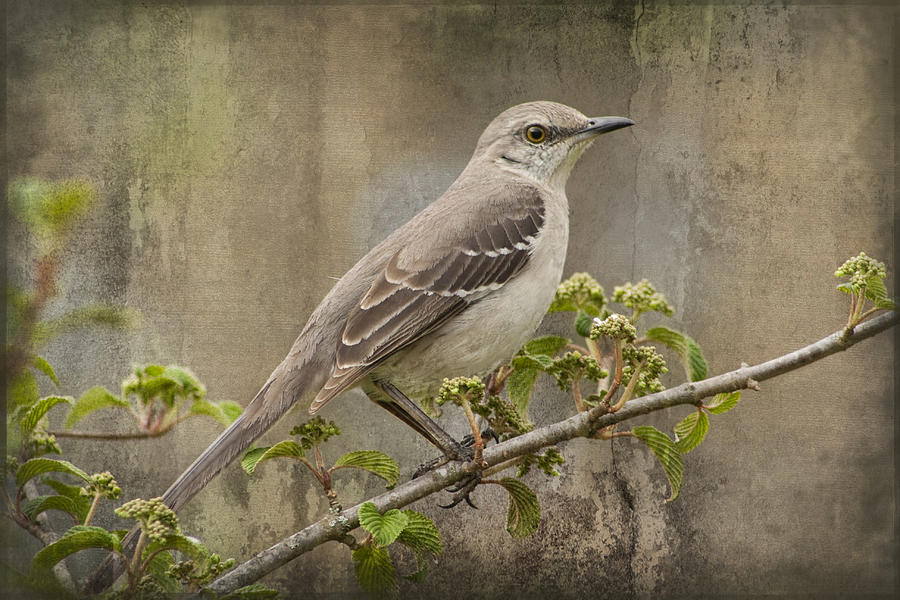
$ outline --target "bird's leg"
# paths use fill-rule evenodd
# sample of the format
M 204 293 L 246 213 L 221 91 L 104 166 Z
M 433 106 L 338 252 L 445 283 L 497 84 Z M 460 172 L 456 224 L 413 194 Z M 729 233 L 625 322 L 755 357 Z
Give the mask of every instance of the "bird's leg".
M 419 466 L 413 474 L 412 479 L 415 479 L 434 469 L 444 465 L 451 460 L 444 456 L 424 463 Z M 491 427 L 486 427 L 481 433 L 482 439 L 492 439 L 499 444 L 500 439 Z M 466 448 L 470 448 L 474 445 L 475 439 L 474 434 L 468 434 L 459 441 L 460 445 Z

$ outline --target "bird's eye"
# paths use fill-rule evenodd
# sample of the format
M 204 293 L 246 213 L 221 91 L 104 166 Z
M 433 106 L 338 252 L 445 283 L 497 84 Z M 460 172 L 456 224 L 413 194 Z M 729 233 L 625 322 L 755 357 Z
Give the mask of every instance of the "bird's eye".
M 525 130 L 525 138 L 530 142 L 534 144 L 540 144 L 547 138 L 547 130 L 542 126 L 534 124 L 535 125 L 529 125 Z

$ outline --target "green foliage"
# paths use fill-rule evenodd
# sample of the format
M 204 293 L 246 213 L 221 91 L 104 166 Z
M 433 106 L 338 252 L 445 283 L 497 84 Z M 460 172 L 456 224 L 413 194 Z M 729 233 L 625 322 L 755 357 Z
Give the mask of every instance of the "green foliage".
M 22 406 L 30 406 L 39 400 L 39 391 L 37 382 L 32 372 L 27 370 L 22 370 L 12 377 L 8 383 L 7 392 L 8 408 L 13 409 Z
M 83 418 L 94 411 L 109 407 L 115 407 L 128 409 L 131 405 L 128 401 L 118 397 L 104 387 L 100 386 L 96 386 L 87 391 L 75 402 L 66 419 L 65 426 L 70 428 Z
M 361 588 L 368 594 L 376 598 L 384 598 L 396 595 L 397 591 L 397 576 L 396 571 L 387 549 L 368 545 L 363 545 L 352 551 L 355 573 Z
M 608 315 L 604 320 L 595 320 L 592 325 L 589 335 L 591 339 L 598 340 L 602 337 L 608 337 L 615 340 L 621 340 L 625 342 L 634 342 L 636 335 L 636 329 L 632 322 L 626 317 L 616 313 Z
M 521 417 L 527 418 L 527 408 L 540 370 L 536 368 L 515 368 L 509 375 L 506 380 L 506 392 Z
M 639 426 L 632 429 L 631 433 L 649 447 L 656 456 L 662 466 L 670 485 L 671 495 L 665 500 L 669 502 L 675 500 L 679 494 L 683 479 L 684 469 L 680 451 L 672 440 L 664 433 L 651 426 Z
M 674 426 L 675 440 L 675 444 L 680 453 L 686 453 L 698 446 L 704 439 L 709 429 L 709 419 L 705 412 L 698 410 L 690 414 Z
M 519 352 L 519 354 L 526 355 L 543 355 L 552 356 L 566 347 L 572 341 L 568 338 L 559 336 L 543 336 L 531 340 L 525 344 Z
M 582 355 L 579 351 L 570 351 L 561 357 L 555 358 L 545 371 L 555 379 L 558 387 L 562 390 L 567 391 L 581 379 L 587 379 L 595 382 L 607 377 L 608 373 L 602 369 L 594 358 Z
M 358 513 L 360 525 L 371 534 L 375 542 L 381 546 L 387 546 L 394 542 L 409 522 L 409 516 L 396 509 L 389 510 L 382 515 L 374 504 L 369 501 L 360 506 Z
M 83 495 L 92 497 L 98 495 L 105 498 L 114 500 L 118 498 L 121 493 L 121 489 L 109 471 L 91 475 L 89 479 L 88 485 L 82 488 Z
M 380 477 L 386 481 L 389 487 L 395 486 L 399 479 L 399 466 L 394 460 L 382 452 L 374 451 L 356 451 L 341 456 L 335 463 L 333 470 L 344 468 L 356 468 L 366 470 Z
M 32 498 L 28 501 L 23 508 L 22 512 L 32 521 L 40 514 L 47 510 L 57 510 L 70 514 L 77 523 L 83 521 L 89 507 L 90 503 L 86 506 L 82 503 L 78 503 L 75 499 L 60 495 L 43 495 Z
M 130 309 L 114 306 L 97 304 L 77 308 L 69 310 L 58 317 L 35 323 L 33 327 L 32 336 L 33 345 L 37 348 L 42 347 L 58 336 L 89 326 L 104 326 L 119 329 L 131 328 L 137 321 L 137 313 Z
M 537 377 L 540 372 L 552 367 L 553 363 L 553 356 L 567 346 L 572 341 L 567 338 L 556 336 L 544 336 L 530 341 L 521 348 L 511 362 L 513 368 L 506 380 L 507 394 L 522 420 L 527 421 L 527 408 Z
M 540 506 L 536 495 L 528 486 L 518 479 L 510 478 L 503 478 L 498 483 L 505 488 L 509 495 L 509 503 L 507 517 L 507 530 L 512 537 L 522 538 L 530 536 L 538 528 L 540 521 Z
M 40 483 L 49 487 L 55 491 L 60 496 L 67 498 L 74 504 L 75 512 L 71 513 L 77 518 L 79 522 L 83 522 L 90 508 L 92 501 L 90 497 L 84 494 L 84 488 L 77 486 L 69 485 L 54 479 L 46 478 L 42 478 Z M 52 501 L 56 503 L 62 501 Z
M 313 446 L 325 443 L 328 439 L 341 434 L 340 430 L 332 420 L 327 422 L 321 417 L 316 417 L 300 425 L 293 428 L 290 433 L 292 435 L 300 436 L 300 444 L 304 450 L 310 450 Z
M 35 477 L 42 474 L 52 472 L 68 473 L 89 482 L 90 478 L 84 471 L 67 461 L 45 458 L 33 458 L 21 465 L 16 472 L 16 485 L 20 487 Z
M 143 366 L 135 366 L 133 374 L 122 383 L 122 397 L 127 398 L 131 395 L 135 395 L 143 406 L 150 407 L 157 401 L 161 402 L 166 408 L 172 408 L 185 401 L 202 400 L 206 394 L 205 388 L 188 370 L 175 366 L 147 365 Z
M 420 513 L 410 510 L 402 511 L 408 518 L 407 525 L 396 540 L 413 551 L 417 565 L 417 571 L 404 577 L 409 580 L 417 583 L 422 581 L 426 578 L 428 570 L 428 555 L 436 556 L 440 554 L 443 549 L 438 530 L 431 519 Z
M 449 402 L 460 406 L 465 402 L 470 402 L 477 401 L 484 396 L 485 386 L 480 377 L 456 377 L 451 379 L 445 378 L 439 391 L 438 395 L 435 399 L 435 402 L 439 407 Z
M 535 465 L 548 476 L 559 476 L 559 472 L 555 469 L 555 465 L 561 465 L 566 461 L 556 447 L 550 447 L 538 454 L 529 454 L 523 455 L 518 468 L 517 477 L 522 478 L 530 472 L 531 467 Z
M 574 274 L 559 284 L 553 301 L 548 309 L 548 313 L 561 312 L 583 312 L 593 317 L 598 317 L 602 315 L 607 302 L 602 286 L 592 277 L 588 273 L 581 272 Z
M 231 401 L 223 401 L 216 403 L 203 399 L 198 400 L 194 400 L 190 408 L 190 413 L 198 415 L 210 416 L 226 426 L 231 425 L 241 414 L 243 410 L 239 404 Z
M 41 420 L 53 406 L 64 403 L 72 405 L 74 402 L 74 398 L 67 396 L 47 396 L 32 405 L 25 415 L 21 422 L 20 427 L 23 434 L 33 431 L 38 425 Z
M 707 377 L 707 363 L 697 343 L 690 337 L 685 334 L 663 327 L 654 327 L 646 331 L 645 336 L 648 340 L 661 342 L 676 353 L 684 366 L 686 375 L 690 381 L 699 381 Z
M 635 310 L 631 321 L 636 321 L 643 312 L 652 311 L 660 312 L 666 316 L 672 316 L 674 309 L 662 294 L 658 293 L 647 279 L 643 279 L 635 285 L 629 282 L 621 286 L 615 286 L 613 300 Z
M 31 357 L 31 365 L 44 374 L 53 382 L 55 386 L 59 387 L 59 381 L 54 370 L 48 361 L 42 357 L 35 355 Z
M 596 317 L 592 317 L 588 314 L 579 310 L 574 321 L 574 328 L 577 334 L 585 338 L 590 337 L 591 331 Z
M 852 327 L 858 324 L 863 313 L 863 306 L 866 299 L 870 300 L 876 309 L 896 310 L 896 302 L 888 296 L 884 280 L 888 274 L 884 263 L 868 256 L 864 251 L 860 254 L 847 260 L 835 273 L 835 277 L 849 277 L 850 281 L 837 286 L 837 290 L 850 294 L 853 298 L 853 305 L 848 325 Z
M 285 440 L 271 447 L 256 448 L 247 451 L 241 461 L 242 468 L 249 474 L 253 474 L 258 464 L 263 461 L 278 457 L 305 458 L 305 451 L 300 445 L 291 440 Z
M 57 182 L 49 182 L 34 178 L 18 178 L 11 183 L 8 190 L 10 210 L 13 215 L 28 226 L 30 232 L 34 234 L 45 252 L 54 249 L 59 240 L 71 227 L 95 203 L 96 195 L 92 185 L 86 181 L 72 180 Z
M 665 390 L 664 386 L 657 378 L 668 371 L 665 361 L 662 356 L 658 354 L 653 346 L 641 346 L 637 347 L 629 345 L 623 348 L 623 381 L 630 383 L 632 377 L 637 374 L 637 381 L 634 388 L 634 396 L 640 396 Z
M 130 501 L 115 509 L 115 514 L 123 518 L 133 519 L 139 522 L 142 529 L 151 541 L 161 543 L 171 537 L 180 533 L 176 514 L 164 503 L 161 497 L 148 500 L 138 498 Z
M 46 546 L 36 554 L 32 561 L 32 570 L 37 574 L 47 572 L 57 563 L 75 552 L 90 548 L 101 548 L 121 553 L 122 549 L 120 539 L 117 535 L 99 527 L 91 526 L 74 526 L 65 533 L 59 540 Z
M 714 396 L 713 401 L 704 407 L 712 414 L 722 414 L 730 410 L 735 407 L 739 400 L 741 395 L 740 390 L 728 393 L 721 393 Z

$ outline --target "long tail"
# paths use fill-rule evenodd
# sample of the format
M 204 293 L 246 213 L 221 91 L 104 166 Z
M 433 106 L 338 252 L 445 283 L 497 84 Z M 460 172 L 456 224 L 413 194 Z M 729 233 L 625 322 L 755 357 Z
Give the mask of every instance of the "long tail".
M 290 377 L 283 363 L 272 375 L 238 419 L 213 441 L 210 445 L 178 478 L 163 495 L 164 502 L 176 512 L 199 492 L 223 469 L 246 450 L 254 441 L 288 411 L 298 397 L 297 389 L 302 383 L 299 377 Z M 124 571 L 124 564 L 116 554 L 109 554 L 92 574 L 84 588 L 86 593 L 99 593 L 109 587 Z M 137 545 L 140 530 L 136 525 L 123 540 L 124 555 L 129 556 Z

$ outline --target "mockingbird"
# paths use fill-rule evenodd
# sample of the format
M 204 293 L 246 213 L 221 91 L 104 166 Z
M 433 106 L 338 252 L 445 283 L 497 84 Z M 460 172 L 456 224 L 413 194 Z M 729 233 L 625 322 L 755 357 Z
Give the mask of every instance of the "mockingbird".
M 375 247 L 342 277 L 316 309 L 289 352 L 239 418 L 209 446 L 165 492 L 163 501 L 176 511 L 295 404 L 308 407 L 313 414 L 345 390 L 360 386 L 371 400 L 390 411 L 454 460 L 471 456 L 410 400 L 435 394 L 445 376 L 486 374 L 508 359 L 533 335 L 549 305 L 562 275 L 568 240 L 568 205 L 564 186 L 577 159 L 598 135 L 635 124 L 622 117 L 588 118 L 571 107 L 551 102 L 533 102 L 510 107 L 491 122 L 480 137 L 468 165 L 444 194 Z

